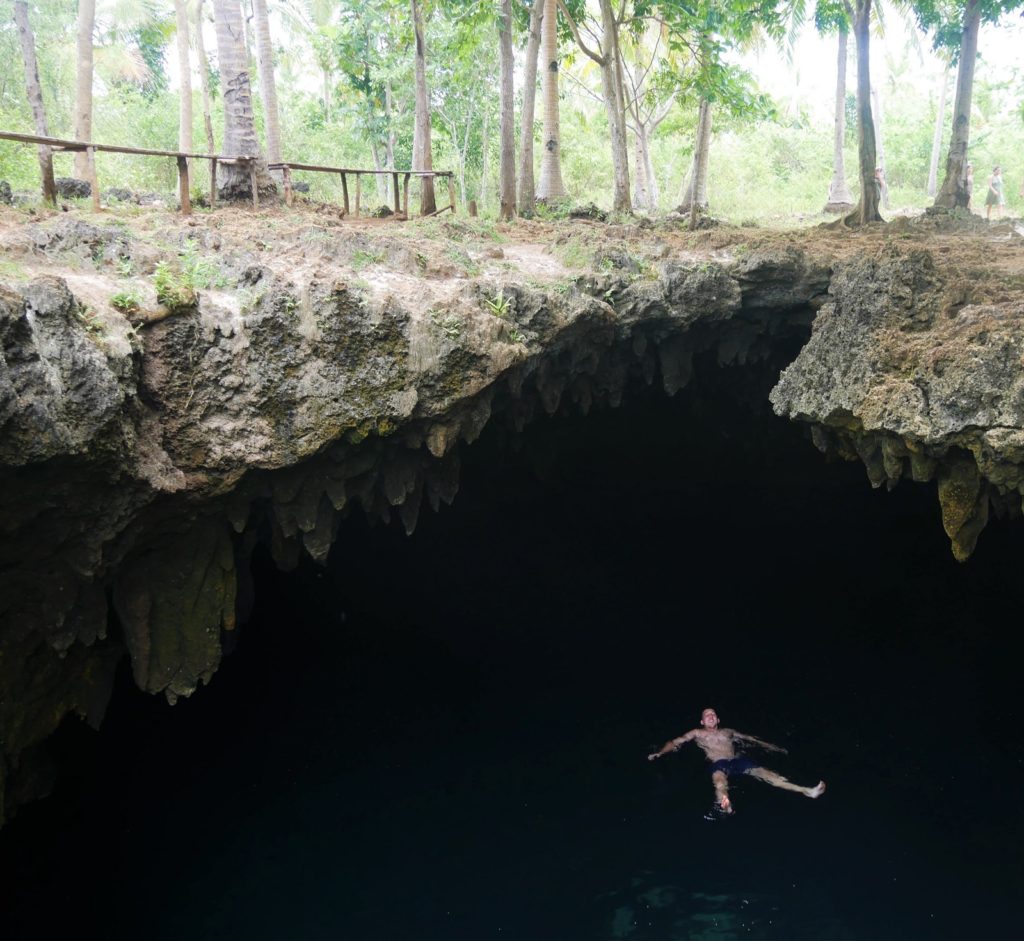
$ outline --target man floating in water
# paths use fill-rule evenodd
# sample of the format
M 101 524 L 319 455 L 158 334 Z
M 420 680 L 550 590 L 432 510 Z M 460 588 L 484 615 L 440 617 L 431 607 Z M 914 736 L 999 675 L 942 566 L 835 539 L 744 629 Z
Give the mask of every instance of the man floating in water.
M 756 761 L 744 756 L 736 756 L 735 743 L 748 743 L 767 750 L 785 754 L 786 750 L 767 742 L 731 729 L 720 728 L 718 716 L 713 708 L 707 708 L 702 713 L 700 729 L 694 729 L 677 738 L 667 741 L 660 751 L 647 755 L 650 762 L 670 752 L 676 751 L 687 742 L 695 741 L 704 752 L 711 763 L 711 775 L 715 790 L 717 807 L 723 814 L 733 814 L 733 809 L 728 793 L 728 780 L 730 775 L 747 774 L 776 787 L 797 792 L 811 798 L 818 798 L 825 790 L 825 783 L 821 780 L 815 787 L 806 787 L 795 784 L 775 772 L 760 766 Z

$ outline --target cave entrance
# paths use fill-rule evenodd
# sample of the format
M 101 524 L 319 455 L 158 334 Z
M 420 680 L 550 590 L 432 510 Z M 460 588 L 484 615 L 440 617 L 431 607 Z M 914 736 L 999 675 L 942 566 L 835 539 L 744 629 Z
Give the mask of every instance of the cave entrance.
M 102 928 L 105 936 L 402 939 L 653 939 L 719 937 L 808 939 L 961 937 L 1014 925 L 1023 811 L 1007 801 L 1024 759 L 1013 679 L 1022 533 L 996 522 L 967 566 L 953 562 L 929 486 L 872 492 L 859 464 L 825 464 L 800 429 L 772 417 L 765 396 L 778 368 L 761 368 L 698 368 L 693 385 L 675 398 L 635 390 L 620 408 L 538 421 L 516 437 L 494 422 L 463 456 L 462 489 L 452 508 L 422 517 L 416 534 L 350 517 L 324 569 L 307 560 L 287 575 L 256 554 L 256 613 L 213 684 L 173 708 L 122 683 L 89 762 L 53 799 L 24 809 L 0 843 L 10 918 L 35 932 L 62 923 Z M 713 792 L 696 749 L 649 765 L 645 753 L 695 725 L 705 705 L 715 705 L 724 723 L 786 746 L 791 753 L 765 762 L 804 784 L 827 778 L 830 791 L 816 803 L 742 779 L 735 789 L 736 818 L 707 822 Z

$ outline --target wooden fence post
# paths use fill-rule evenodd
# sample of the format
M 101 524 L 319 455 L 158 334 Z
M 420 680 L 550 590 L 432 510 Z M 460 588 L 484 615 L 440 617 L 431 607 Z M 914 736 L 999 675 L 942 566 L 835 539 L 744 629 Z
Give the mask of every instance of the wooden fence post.
M 409 199 L 410 174 L 406 173 L 404 176 L 403 187 L 405 211 L 405 217 L 407 221 L 411 218 L 410 214 Z M 423 178 L 421 176 L 421 187 Z
M 210 181 L 210 206 L 211 210 L 215 208 L 216 203 L 217 185 L 217 159 L 215 155 L 211 158 Z
M 287 206 L 291 207 L 293 203 L 293 192 L 290 169 L 287 165 L 282 168 L 282 175 L 284 188 L 285 200 Z
M 95 161 L 95 148 L 90 146 L 86 148 L 90 178 L 89 182 L 91 187 L 92 205 L 93 212 L 100 212 L 100 198 L 98 184 L 98 179 Z
M 355 206 L 355 218 L 359 218 L 361 205 L 361 174 L 357 172 L 356 177 Z
M 180 155 L 176 157 L 179 179 L 179 192 L 180 210 L 182 214 L 186 216 L 191 215 L 192 210 L 190 196 L 190 184 L 188 162 L 184 156 Z
M 397 172 L 392 174 L 393 180 L 393 185 L 395 208 L 396 215 L 401 209 L 400 203 L 399 182 L 399 176 Z
M 453 177 L 450 173 L 448 176 L 448 188 L 451 207 L 451 211 L 453 215 L 456 213 L 456 198 L 454 181 Z
M 343 193 L 343 200 L 345 215 L 348 215 L 350 211 L 349 197 L 346 174 L 343 172 L 340 173 Z

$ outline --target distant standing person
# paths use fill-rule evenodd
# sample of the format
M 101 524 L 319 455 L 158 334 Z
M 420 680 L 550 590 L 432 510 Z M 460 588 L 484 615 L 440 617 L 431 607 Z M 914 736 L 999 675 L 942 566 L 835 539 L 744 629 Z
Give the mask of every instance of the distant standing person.
M 992 207 L 996 206 L 996 218 L 998 219 L 1001 214 L 1001 208 L 1005 202 L 1003 191 L 1003 183 L 1000 166 L 996 165 L 988 184 L 988 190 L 986 196 L 986 218 L 990 220 Z
M 717 807 L 723 813 L 732 815 L 733 809 L 728 793 L 728 780 L 730 775 L 747 774 L 776 787 L 797 792 L 811 798 L 818 798 L 825 790 L 825 783 L 821 780 L 815 787 L 806 787 L 795 784 L 773 771 L 762 767 L 755 761 L 744 756 L 736 756 L 735 743 L 748 743 L 773 752 L 786 753 L 785 749 L 731 729 L 720 728 L 718 716 L 713 708 L 707 708 L 702 712 L 700 729 L 695 729 L 667 742 L 659 751 L 648 755 L 648 760 L 652 761 L 678 749 L 688 741 L 696 741 L 711 763 L 710 769 L 716 796 Z

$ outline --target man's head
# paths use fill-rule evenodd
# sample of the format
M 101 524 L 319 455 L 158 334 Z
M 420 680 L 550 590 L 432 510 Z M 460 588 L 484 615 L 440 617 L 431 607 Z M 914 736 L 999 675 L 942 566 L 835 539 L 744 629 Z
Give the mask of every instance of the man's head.
M 718 717 L 714 709 L 709 707 L 703 710 L 701 717 L 701 725 L 705 728 L 713 730 L 718 727 L 719 723 Z

